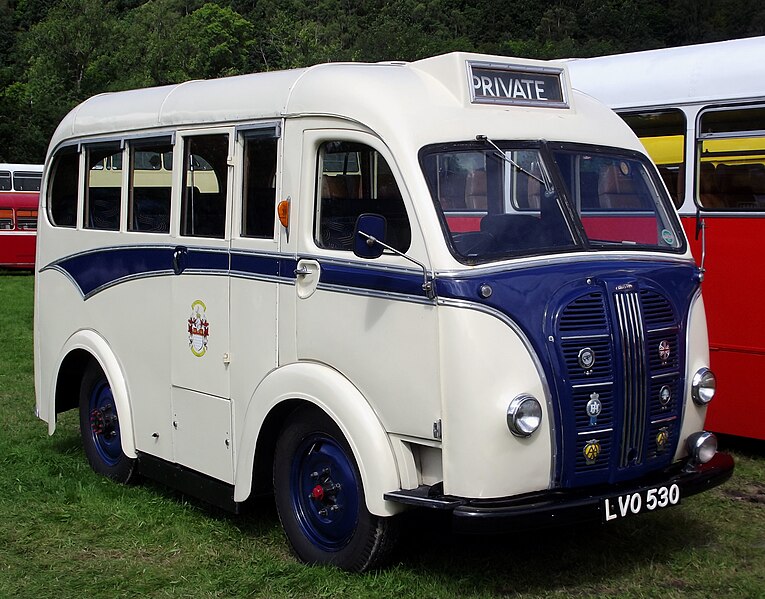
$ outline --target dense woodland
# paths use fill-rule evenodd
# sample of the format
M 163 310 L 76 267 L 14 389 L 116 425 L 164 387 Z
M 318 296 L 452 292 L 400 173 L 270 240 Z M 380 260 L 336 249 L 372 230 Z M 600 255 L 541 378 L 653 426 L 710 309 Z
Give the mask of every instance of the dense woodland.
M 765 34 L 765 3 L 761 0 L 476 0 L 469 2 L 454 0 L 219 0 L 213 3 L 202 0 L 0 0 L 0 162 L 42 162 L 50 135 L 63 115 L 82 100 L 97 93 L 244 73 L 289 68 L 330 61 L 412 60 L 455 50 L 541 58 L 589 56 L 696 43 Z

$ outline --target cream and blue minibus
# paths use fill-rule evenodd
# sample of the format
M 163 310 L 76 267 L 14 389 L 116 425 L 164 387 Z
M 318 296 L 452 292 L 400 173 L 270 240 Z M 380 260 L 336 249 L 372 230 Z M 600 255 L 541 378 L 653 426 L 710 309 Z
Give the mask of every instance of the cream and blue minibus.
M 609 527 L 637 514 L 667 508 L 727 480 L 734 464 L 704 429 L 706 407 L 714 394 L 700 273 L 663 182 L 632 131 L 610 109 L 571 88 L 565 64 L 456 52 L 410 63 L 333 64 L 100 95 L 77 106 L 58 126 L 46 157 L 39 221 L 35 295 L 36 412 L 54 434 L 58 413 L 77 409 L 85 453 L 94 471 L 124 484 L 145 476 L 237 513 L 251 496 L 272 493 L 285 534 L 299 560 L 361 571 L 381 565 L 391 554 L 404 511 L 431 509 L 447 513 L 455 531 L 487 533 L 595 520 Z M 118 173 L 104 178 L 105 164 Z

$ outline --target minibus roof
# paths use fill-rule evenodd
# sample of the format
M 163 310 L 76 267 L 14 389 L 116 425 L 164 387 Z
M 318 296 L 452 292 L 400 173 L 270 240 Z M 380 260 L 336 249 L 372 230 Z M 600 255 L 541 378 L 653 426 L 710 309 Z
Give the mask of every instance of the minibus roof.
M 615 109 L 634 107 L 668 106 L 724 100 L 741 100 L 761 98 L 765 95 L 765 36 L 584 59 L 570 59 L 567 63 L 573 87 L 591 95 Z
M 133 132 L 249 122 L 256 120 L 319 115 L 332 116 L 359 123 L 389 141 L 393 140 L 418 148 L 426 144 L 473 139 L 479 134 L 498 139 L 543 139 L 608 145 L 642 150 L 638 141 L 611 111 L 584 94 L 572 93 L 564 63 L 462 53 L 452 53 L 409 63 L 329 63 L 301 69 L 253 74 L 205 81 L 191 81 L 175 85 L 98 95 L 80 104 L 62 120 L 51 141 L 50 152 L 66 141 L 113 135 L 127 135 Z M 468 66 L 470 61 L 504 68 L 561 69 L 561 85 L 568 107 L 559 107 L 473 103 Z

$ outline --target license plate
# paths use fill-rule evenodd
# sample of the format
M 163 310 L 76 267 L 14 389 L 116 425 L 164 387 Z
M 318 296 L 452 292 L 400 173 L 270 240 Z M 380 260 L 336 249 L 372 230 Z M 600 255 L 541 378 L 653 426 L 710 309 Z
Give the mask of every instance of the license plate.
M 668 486 L 660 486 L 636 492 L 605 498 L 603 501 L 604 517 L 607 522 L 642 513 L 648 512 L 678 504 L 680 500 L 680 488 L 676 483 Z

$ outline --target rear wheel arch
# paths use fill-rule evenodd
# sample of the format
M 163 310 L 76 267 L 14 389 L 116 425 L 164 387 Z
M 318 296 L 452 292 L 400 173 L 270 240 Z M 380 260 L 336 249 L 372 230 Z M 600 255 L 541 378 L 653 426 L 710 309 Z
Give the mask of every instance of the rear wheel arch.
M 123 453 L 130 458 L 136 458 L 132 418 L 126 381 L 118 359 L 111 350 L 109 344 L 93 330 L 82 330 L 72 335 L 63 347 L 51 393 L 55 399 L 51 422 L 55 422 L 55 414 L 79 407 L 81 384 L 91 365 L 95 363 L 104 374 L 111 388 L 119 417 L 121 431 L 121 444 Z

